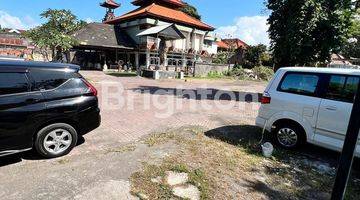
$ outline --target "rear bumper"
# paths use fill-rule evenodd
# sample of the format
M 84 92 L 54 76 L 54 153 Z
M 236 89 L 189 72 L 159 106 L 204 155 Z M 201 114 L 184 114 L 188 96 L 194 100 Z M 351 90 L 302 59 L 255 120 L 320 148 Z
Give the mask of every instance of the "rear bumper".
M 266 119 L 262 118 L 258 116 L 256 119 L 256 123 L 255 121 L 256 126 L 261 127 L 259 128 L 264 128 L 266 124 Z
M 82 135 L 86 134 L 99 127 L 101 123 L 101 119 L 100 110 L 99 108 L 94 108 L 96 109 L 93 109 L 85 111 L 80 115 L 79 120 L 79 130 L 81 135 Z

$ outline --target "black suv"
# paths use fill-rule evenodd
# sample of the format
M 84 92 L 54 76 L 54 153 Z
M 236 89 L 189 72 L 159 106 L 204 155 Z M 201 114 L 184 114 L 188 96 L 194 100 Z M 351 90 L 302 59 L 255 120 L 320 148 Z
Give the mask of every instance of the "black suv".
M 29 150 L 33 148 L 41 155 L 48 158 L 60 157 L 70 152 L 77 143 L 78 136 L 89 132 L 99 126 L 101 121 L 97 95 L 97 90 L 78 73 L 79 66 L 67 64 L 38 62 L 12 61 L 0 61 L 0 156 L 12 154 Z

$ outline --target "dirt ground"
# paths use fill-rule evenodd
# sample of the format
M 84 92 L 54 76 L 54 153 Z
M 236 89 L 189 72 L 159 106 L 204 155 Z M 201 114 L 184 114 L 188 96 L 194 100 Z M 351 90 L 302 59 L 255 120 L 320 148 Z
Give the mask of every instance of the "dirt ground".
M 178 151 L 167 152 L 165 157 L 161 163 L 145 162 L 142 169 L 131 176 L 132 194 L 139 197 L 146 196 L 150 199 L 171 199 L 175 197 L 166 183 L 162 182 L 152 182 L 151 180 L 157 177 L 163 177 L 166 171 L 186 172 L 193 176 L 189 183 L 196 185 L 201 192 L 201 199 L 303 199 L 330 199 L 335 173 L 335 155 L 327 156 L 329 152 L 323 149 L 309 145 L 298 151 L 288 151 L 276 147 L 273 157 L 269 158 L 264 158 L 260 149 L 259 142 L 262 138 L 262 130 L 250 125 L 230 125 L 205 131 L 200 127 L 188 127 L 164 133 L 155 134 L 145 138 L 141 144 L 145 144 L 154 149 L 163 145 L 176 146 Z M 349 186 L 346 199 L 360 199 L 360 172 L 354 171 Z M 264 137 L 264 141 L 272 141 L 268 133 Z

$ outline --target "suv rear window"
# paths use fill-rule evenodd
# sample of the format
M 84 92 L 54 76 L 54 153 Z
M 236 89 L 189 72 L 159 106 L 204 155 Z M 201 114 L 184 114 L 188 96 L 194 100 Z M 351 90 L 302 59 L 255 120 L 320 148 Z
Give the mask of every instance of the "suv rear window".
M 25 74 L 23 73 L 0 73 L 0 95 L 4 95 L 21 93 L 29 91 L 29 83 L 27 78 Z
M 293 73 L 289 73 L 287 74 L 286 74 L 279 88 L 280 91 L 285 92 L 298 94 L 305 95 L 314 95 L 320 78 L 319 77 L 318 75 L 312 74 Z
M 32 69 L 31 71 L 31 75 L 34 79 L 35 83 L 35 89 L 40 90 L 49 90 L 54 89 L 58 87 L 67 81 L 70 77 L 70 73 L 73 73 L 71 72 L 66 72 L 62 70 L 56 70 L 50 69 L 52 70 L 46 69 Z
M 360 77 L 348 76 L 336 75 L 332 75 L 330 78 L 329 84 L 326 92 L 325 97 L 327 99 L 346 102 L 353 103 L 358 86 Z

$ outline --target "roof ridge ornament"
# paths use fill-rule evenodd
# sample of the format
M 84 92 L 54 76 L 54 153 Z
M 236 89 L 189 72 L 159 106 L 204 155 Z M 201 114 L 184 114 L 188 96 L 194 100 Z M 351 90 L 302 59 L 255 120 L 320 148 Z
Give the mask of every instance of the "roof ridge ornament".
M 103 22 L 114 19 L 115 17 L 114 10 L 120 7 L 122 5 L 118 3 L 117 3 L 113 0 L 106 0 L 102 3 L 100 3 L 100 6 L 106 8 L 106 12 L 105 16 L 103 20 Z

